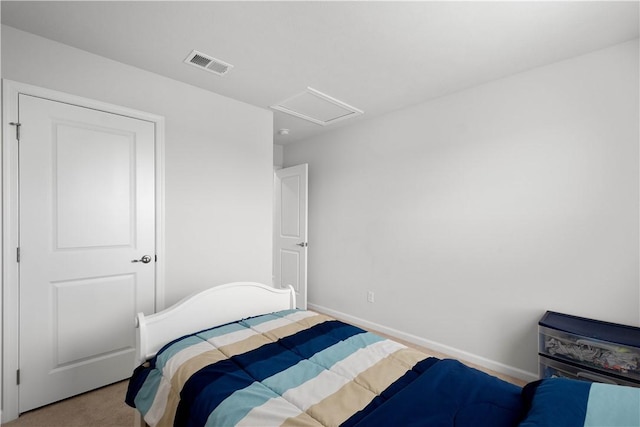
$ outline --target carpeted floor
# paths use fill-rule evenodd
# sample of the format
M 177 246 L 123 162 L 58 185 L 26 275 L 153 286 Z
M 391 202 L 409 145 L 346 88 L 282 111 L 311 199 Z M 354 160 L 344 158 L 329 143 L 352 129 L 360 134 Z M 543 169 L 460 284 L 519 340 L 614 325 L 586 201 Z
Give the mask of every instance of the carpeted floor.
M 135 410 L 124 403 L 128 381 L 123 381 L 109 386 L 46 406 L 20 415 L 18 419 L 2 425 L 8 427 L 133 427 Z

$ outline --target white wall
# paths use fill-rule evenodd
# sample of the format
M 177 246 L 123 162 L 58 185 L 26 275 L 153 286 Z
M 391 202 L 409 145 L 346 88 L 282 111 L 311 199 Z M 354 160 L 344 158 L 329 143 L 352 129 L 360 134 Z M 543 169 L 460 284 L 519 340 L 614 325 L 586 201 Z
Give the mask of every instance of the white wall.
M 640 326 L 639 253 L 639 95 L 638 44 L 636 40 L 456 93 L 284 148 L 285 166 L 309 162 L 309 303 L 405 332 L 512 374 L 537 373 L 537 321 L 546 309 Z M 367 290 L 375 291 L 375 303 L 366 303 Z
M 280 145 L 275 145 L 273 146 L 274 152 L 273 156 L 274 156 L 273 162 L 274 164 L 274 169 L 278 169 L 282 168 L 284 160 L 284 147 Z
M 270 283 L 272 266 L 272 180 L 273 168 L 272 113 L 219 95 L 8 27 L 2 26 L 2 77 L 18 81 L 161 115 L 166 118 L 166 162 L 165 185 L 166 304 L 171 304 L 187 294 L 209 286 L 230 281 L 247 280 Z

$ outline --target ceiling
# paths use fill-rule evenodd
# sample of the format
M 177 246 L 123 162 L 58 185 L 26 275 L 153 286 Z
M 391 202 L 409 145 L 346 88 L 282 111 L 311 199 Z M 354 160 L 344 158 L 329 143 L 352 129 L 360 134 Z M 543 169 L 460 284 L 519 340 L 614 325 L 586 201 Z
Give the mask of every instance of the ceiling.
M 257 1 L 137 1 L 60 1 L 5 1 L 1 2 L 1 23 L 266 109 L 311 87 L 365 112 L 361 115 L 324 126 L 274 110 L 274 143 L 285 144 L 300 141 L 408 106 L 520 72 L 636 38 L 639 34 L 639 1 L 544 1 L 534 2 L 512 1 L 489 2 L 383 1 Z M 224 77 L 206 72 L 182 62 L 195 49 L 234 66 Z M 289 135 L 278 135 L 280 128 L 290 129 Z

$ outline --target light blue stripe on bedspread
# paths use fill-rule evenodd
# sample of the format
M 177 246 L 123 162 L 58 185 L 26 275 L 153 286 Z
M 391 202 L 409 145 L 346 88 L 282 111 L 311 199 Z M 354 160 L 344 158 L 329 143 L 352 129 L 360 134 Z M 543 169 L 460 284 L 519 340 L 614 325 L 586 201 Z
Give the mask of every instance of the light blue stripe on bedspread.
M 152 406 L 154 400 L 162 378 L 162 372 L 158 370 L 152 370 L 147 377 L 144 383 L 138 392 L 135 399 L 136 407 L 140 412 L 142 414 L 146 414 Z

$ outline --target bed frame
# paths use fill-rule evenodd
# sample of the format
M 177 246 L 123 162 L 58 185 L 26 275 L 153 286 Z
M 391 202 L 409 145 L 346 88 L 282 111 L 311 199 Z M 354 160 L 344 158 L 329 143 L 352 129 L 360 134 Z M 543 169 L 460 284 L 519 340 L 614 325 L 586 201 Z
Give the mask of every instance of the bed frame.
M 296 305 L 295 291 L 291 286 L 281 289 L 254 282 L 236 282 L 213 287 L 185 298 L 172 306 L 155 314 L 147 315 L 140 313 L 136 317 L 137 339 L 137 362 L 142 363 L 154 356 L 161 347 L 171 341 L 185 335 L 245 318 L 287 309 L 294 309 Z

